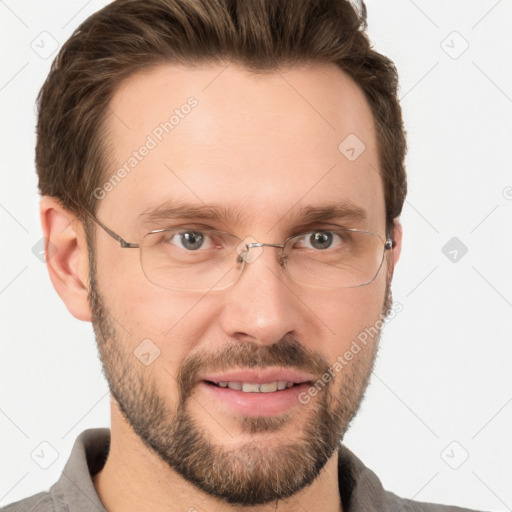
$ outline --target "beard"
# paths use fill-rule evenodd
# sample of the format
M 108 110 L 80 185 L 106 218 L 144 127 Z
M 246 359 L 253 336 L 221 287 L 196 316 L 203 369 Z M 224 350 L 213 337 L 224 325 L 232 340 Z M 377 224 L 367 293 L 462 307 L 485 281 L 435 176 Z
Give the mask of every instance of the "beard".
M 242 433 L 253 435 L 251 441 L 241 441 L 234 449 L 217 442 L 205 426 L 196 420 L 190 410 L 199 372 L 224 370 L 229 368 L 279 366 L 308 371 L 320 380 L 331 366 L 321 353 L 309 349 L 291 337 L 285 337 L 271 345 L 264 346 L 251 342 L 234 342 L 215 352 L 203 350 L 189 355 L 181 362 L 176 378 L 178 393 L 177 404 L 170 404 L 160 390 L 154 375 L 139 363 L 128 348 L 127 337 L 116 325 L 97 286 L 93 249 L 89 246 L 89 299 L 96 338 L 104 375 L 107 380 L 111 394 L 125 419 L 144 444 L 172 469 L 203 492 L 227 503 L 249 506 L 264 504 L 289 497 L 313 483 L 327 462 L 333 455 L 361 404 L 375 361 L 380 335 L 380 330 L 371 343 L 332 379 L 323 388 L 298 414 L 269 417 L 237 417 Z M 277 446 L 268 446 L 268 437 L 291 421 L 301 422 L 295 430 L 301 435 Z M 388 316 L 392 301 L 388 279 L 381 318 Z M 261 436 L 253 434 L 267 433 Z

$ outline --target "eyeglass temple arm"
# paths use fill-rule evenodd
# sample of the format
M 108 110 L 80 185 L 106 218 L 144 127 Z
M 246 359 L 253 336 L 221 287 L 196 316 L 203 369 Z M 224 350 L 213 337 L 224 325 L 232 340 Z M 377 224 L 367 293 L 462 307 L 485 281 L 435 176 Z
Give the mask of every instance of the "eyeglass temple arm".
M 119 235 L 113 231 L 105 225 L 98 219 L 92 214 L 86 210 L 86 212 L 91 219 L 96 223 L 108 234 L 120 244 L 121 248 L 139 248 L 141 244 L 127 242 Z

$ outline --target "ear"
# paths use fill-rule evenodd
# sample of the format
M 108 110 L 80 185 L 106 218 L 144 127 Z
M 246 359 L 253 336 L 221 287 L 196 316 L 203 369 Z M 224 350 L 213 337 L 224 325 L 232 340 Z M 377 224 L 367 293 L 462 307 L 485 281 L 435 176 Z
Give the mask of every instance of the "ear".
M 389 269 L 390 281 L 393 275 L 394 270 L 399 260 L 402 248 L 402 240 L 403 230 L 399 218 L 394 218 L 394 224 L 393 231 L 392 235 L 394 243 L 394 247 L 392 251 L 390 251 Z
M 82 223 L 73 213 L 66 209 L 53 197 L 43 196 L 40 202 L 40 215 L 45 242 L 45 250 L 46 262 L 50 278 L 55 289 L 72 315 L 83 321 L 91 321 L 92 317 L 89 305 L 88 297 L 89 281 L 88 283 L 89 266 L 86 239 Z

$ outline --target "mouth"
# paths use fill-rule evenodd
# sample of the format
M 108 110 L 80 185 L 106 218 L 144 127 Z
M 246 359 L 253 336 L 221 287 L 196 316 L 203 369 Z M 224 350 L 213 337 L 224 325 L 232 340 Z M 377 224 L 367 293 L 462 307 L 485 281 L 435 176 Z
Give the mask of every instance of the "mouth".
M 253 417 L 260 416 L 273 416 L 283 414 L 300 405 L 299 395 L 307 391 L 313 383 L 313 376 L 284 368 L 264 369 L 242 369 L 210 375 L 205 375 L 198 383 L 198 387 L 208 394 L 209 399 L 207 403 L 212 407 L 219 408 L 224 412 L 235 413 L 239 415 Z
M 206 383 L 221 388 L 228 388 L 234 390 L 241 391 L 245 393 L 273 393 L 294 387 L 300 384 L 292 381 L 276 381 L 260 383 L 235 381 L 220 381 L 216 382 L 205 380 Z

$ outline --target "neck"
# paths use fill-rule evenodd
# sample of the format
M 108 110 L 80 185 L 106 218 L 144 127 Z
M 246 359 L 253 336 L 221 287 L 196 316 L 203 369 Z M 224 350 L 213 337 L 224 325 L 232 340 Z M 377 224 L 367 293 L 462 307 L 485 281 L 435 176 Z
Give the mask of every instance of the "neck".
M 152 450 L 148 449 L 131 428 L 112 401 L 111 406 L 111 438 L 109 454 L 103 469 L 93 477 L 95 488 L 105 508 L 110 512 L 136 512 L 143 510 L 150 512 L 165 510 L 169 512 L 192 510 L 204 512 L 231 511 L 239 510 L 240 506 L 228 504 L 205 493 L 184 479 L 157 456 Z M 257 506 L 244 506 L 244 512 L 286 512 L 300 510 L 321 510 L 327 512 L 342 512 L 338 483 L 338 457 L 336 451 L 311 485 L 285 500 Z

